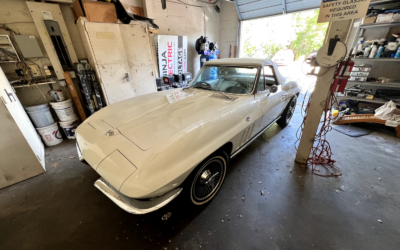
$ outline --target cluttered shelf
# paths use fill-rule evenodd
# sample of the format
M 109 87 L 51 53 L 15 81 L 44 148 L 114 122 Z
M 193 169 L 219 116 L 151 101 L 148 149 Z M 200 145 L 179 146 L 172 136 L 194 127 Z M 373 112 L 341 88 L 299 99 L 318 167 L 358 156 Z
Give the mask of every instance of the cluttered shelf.
M 368 99 L 362 98 L 351 96 L 337 96 L 337 100 L 339 101 L 344 100 L 351 100 L 356 101 L 367 102 L 374 103 L 383 104 L 388 102 L 389 101 L 378 98 L 374 97 L 373 99 Z M 394 100 L 394 103 L 398 106 L 400 106 L 400 102 L 395 102 Z
M 19 61 L 0 61 L 0 65 L 2 63 L 15 63 Z
M 400 26 L 400 22 L 394 22 L 392 23 L 378 23 L 364 24 L 359 27 L 363 29 L 375 28 L 379 28 L 394 27 Z
M 400 62 L 400 58 L 352 58 L 355 60 L 360 60 L 372 62 L 390 62 L 388 61 L 393 62 Z
M 33 87 L 42 85 L 46 85 L 58 83 L 59 82 L 55 79 L 51 77 L 38 77 L 33 81 L 29 81 L 22 77 L 18 78 L 12 77 L 13 80 L 9 80 L 9 81 L 11 85 L 14 89 L 18 88 Z
M 353 85 L 351 86 L 357 85 L 372 86 L 385 87 L 389 87 L 400 88 L 400 82 L 381 83 L 375 82 L 356 81 L 355 81 L 348 81 L 347 85 Z

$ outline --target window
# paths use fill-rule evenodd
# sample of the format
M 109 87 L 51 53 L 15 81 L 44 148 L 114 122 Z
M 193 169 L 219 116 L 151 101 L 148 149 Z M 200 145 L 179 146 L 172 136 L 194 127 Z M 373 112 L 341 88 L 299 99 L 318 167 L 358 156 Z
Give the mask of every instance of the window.
M 247 94 L 252 92 L 255 82 L 256 77 L 259 70 L 259 68 L 255 67 L 246 67 L 224 66 L 204 66 L 196 79 L 193 80 L 190 86 L 194 88 L 199 88 L 214 91 L 219 91 L 228 93 L 239 94 Z
M 264 66 L 264 67 L 261 71 L 261 73 L 257 88 L 257 92 L 262 92 L 269 89 L 270 86 L 275 85 L 277 84 L 274 72 L 272 66 Z
M 276 80 L 273 68 L 272 66 L 264 66 L 264 72 L 265 80 L 265 84 L 268 86 L 275 85 L 279 84 L 276 81 Z
M 273 71 L 272 66 L 264 66 L 264 74 L 270 76 L 272 76 L 273 78 L 274 74 Z

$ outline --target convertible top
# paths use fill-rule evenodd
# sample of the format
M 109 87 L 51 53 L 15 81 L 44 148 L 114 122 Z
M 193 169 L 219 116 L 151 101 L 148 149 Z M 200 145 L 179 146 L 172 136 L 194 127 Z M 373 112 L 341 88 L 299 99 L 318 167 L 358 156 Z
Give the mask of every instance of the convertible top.
M 278 69 L 277 65 L 272 61 L 268 59 L 256 58 L 228 58 L 224 59 L 219 59 L 208 61 L 203 65 L 210 66 L 239 66 L 237 67 L 244 66 L 255 66 L 253 67 L 271 66 L 273 67 L 277 78 L 280 84 L 286 80 L 286 78 L 282 76 Z
M 271 66 L 274 64 L 271 60 L 258 58 L 224 58 L 226 59 L 221 59 L 213 60 L 206 62 L 205 65 L 217 65 L 236 66 Z

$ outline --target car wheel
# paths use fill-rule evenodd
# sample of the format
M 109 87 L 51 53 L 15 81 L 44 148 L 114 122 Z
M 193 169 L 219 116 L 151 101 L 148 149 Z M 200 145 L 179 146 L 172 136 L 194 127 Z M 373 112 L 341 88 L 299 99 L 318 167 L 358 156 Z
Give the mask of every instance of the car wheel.
M 290 122 L 291 118 L 292 118 L 295 111 L 297 100 L 297 96 L 295 95 L 289 102 L 289 103 L 283 112 L 280 119 L 276 123 L 282 127 L 286 127 Z
M 208 202 L 213 199 L 219 190 L 223 183 L 225 178 L 226 172 L 228 165 L 228 157 L 225 152 L 221 151 L 211 156 L 201 163 L 192 173 L 188 183 L 188 190 L 190 193 L 190 198 L 193 204 L 198 205 L 202 205 Z

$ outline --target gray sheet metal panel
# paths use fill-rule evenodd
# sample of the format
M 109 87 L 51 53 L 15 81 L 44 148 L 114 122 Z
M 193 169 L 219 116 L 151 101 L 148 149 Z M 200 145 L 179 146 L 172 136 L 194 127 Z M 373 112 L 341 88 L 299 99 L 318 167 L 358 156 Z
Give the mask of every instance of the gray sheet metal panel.
M 315 9 L 320 7 L 321 1 L 319 0 L 297 0 L 299 1 L 294 0 L 292 1 L 287 1 L 286 3 L 286 7 L 288 12 L 294 12 L 304 10 Z
M 247 0 L 246 2 L 242 3 L 239 2 L 237 3 L 239 8 L 241 12 L 252 11 L 258 10 L 261 9 L 275 7 L 279 6 L 279 10 L 281 8 L 282 4 L 282 2 L 278 0 L 267 1 L 265 0 L 255 1 Z
M 242 20 L 245 20 L 259 18 L 282 14 L 282 0 L 237 0 L 237 4 Z M 286 0 L 286 7 L 287 13 L 317 8 L 319 8 L 322 0 Z
M 258 18 L 272 16 L 277 14 L 281 14 L 281 5 L 279 5 L 279 6 L 271 8 L 262 9 L 258 10 L 250 11 L 243 13 L 243 12 L 241 13 L 243 20 L 253 19 Z
M 238 15 L 238 18 L 240 22 L 242 19 L 240 11 L 237 4 L 237 1 L 232 2 L 235 4 L 235 7 L 237 11 Z

